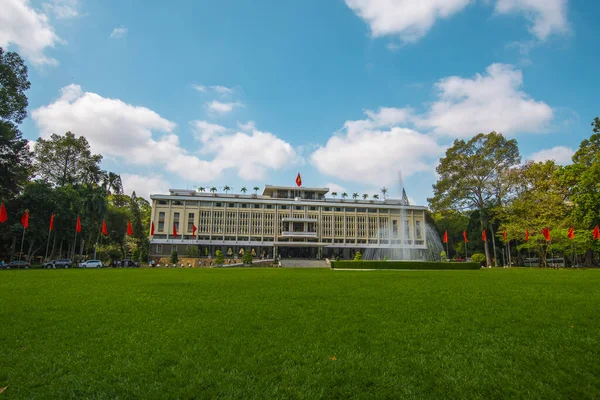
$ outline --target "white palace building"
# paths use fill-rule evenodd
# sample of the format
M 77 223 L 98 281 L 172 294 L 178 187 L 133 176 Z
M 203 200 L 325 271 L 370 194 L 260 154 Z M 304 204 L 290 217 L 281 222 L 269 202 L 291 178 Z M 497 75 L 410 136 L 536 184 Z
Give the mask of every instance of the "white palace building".
M 258 257 L 311 258 L 339 257 L 345 259 L 353 257 L 356 251 L 369 254 L 370 249 L 380 257 L 400 247 L 409 252 L 411 259 L 424 259 L 427 247 L 425 229 L 425 217 L 426 207 L 410 205 L 406 198 L 377 200 L 339 199 L 328 197 L 329 188 L 290 187 L 266 185 L 261 194 L 250 194 L 205 193 L 194 190 L 181 190 L 171 189 L 169 194 L 155 194 L 151 196 L 152 206 L 151 220 L 156 228 L 151 239 L 150 253 L 152 257 L 167 257 L 176 249 L 180 257 L 189 252 L 191 247 L 198 247 L 197 253 L 214 257 L 218 248 L 225 254 L 239 254 L 241 249 L 252 250 Z

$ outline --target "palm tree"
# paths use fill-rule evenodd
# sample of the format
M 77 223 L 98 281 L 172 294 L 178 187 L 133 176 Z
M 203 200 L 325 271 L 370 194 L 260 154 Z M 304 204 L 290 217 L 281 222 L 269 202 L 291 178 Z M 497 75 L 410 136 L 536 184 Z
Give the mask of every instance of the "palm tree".
M 253 187 L 253 189 L 255 193 L 256 196 L 258 191 L 259 190 L 261 189 L 257 186 Z
M 223 188 L 223 191 L 227 194 L 230 189 L 231 191 L 231 188 L 227 185 L 226 184 Z
M 211 194 L 212 192 L 214 196 L 217 191 L 217 188 L 215 187 L 211 187 L 210 190 Z
M 247 192 L 247 188 L 246 187 L 242 187 L 240 190 L 241 192 L 245 194 Z
M 117 194 L 121 194 L 123 190 L 122 181 L 120 175 L 112 172 L 109 172 L 103 175 L 103 181 L 102 185 L 105 190 L 110 194 L 114 193 Z
M 367 200 L 369 196 L 368 194 L 364 194 L 362 195 L 363 199 L 363 200 Z
M 331 194 L 333 198 L 336 198 L 338 194 L 337 192 L 332 192 Z
M 380 189 L 380 190 L 383 196 L 384 201 L 385 200 L 388 192 L 388 188 L 385 187 L 385 186 Z
M 356 200 L 359 196 L 359 194 L 355 192 L 352 196 L 355 201 L 356 201 Z
M 374 198 L 372 199 L 379 200 L 379 195 L 378 194 L 374 194 L 372 197 Z
M 343 198 L 344 199 L 348 197 L 348 193 L 344 192 L 341 194 L 342 199 Z
M 199 189 L 196 189 L 200 192 L 205 192 L 205 187 L 201 187 L 203 186 L 197 188 Z

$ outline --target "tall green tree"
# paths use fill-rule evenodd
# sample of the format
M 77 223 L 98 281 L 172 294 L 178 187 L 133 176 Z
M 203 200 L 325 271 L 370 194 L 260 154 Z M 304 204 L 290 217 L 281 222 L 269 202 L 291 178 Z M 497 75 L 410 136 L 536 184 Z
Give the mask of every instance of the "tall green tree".
M 431 208 L 435 211 L 454 209 L 461 211 L 480 211 L 480 229 L 487 228 L 492 217 L 489 211 L 504 203 L 510 189 L 509 174 L 510 169 L 521 162 L 521 158 L 516 140 L 506 140 L 501 133 L 492 132 L 487 134 L 480 133 L 468 141 L 456 139 L 453 144 L 446 152 L 445 157 L 441 158 L 436 170 L 439 175 L 438 181 L 433 185 L 434 196 L 428 199 Z M 486 259 L 491 260 L 488 240 L 485 244 Z
M 13 122 L 15 124 L 19 124 L 26 118 L 27 114 L 28 99 L 25 93 L 30 87 L 30 83 L 28 79 L 28 70 L 22 58 L 16 52 L 5 52 L 0 46 L 0 119 Z
M 63 136 L 54 134 L 48 139 L 39 138 L 35 147 L 35 161 L 36 173 L 40 178 L 48 181 L 55 185 L 61 186 L 68 184 L 74 185 L 81 184 L 99 184 L 103 176 L 103 172 L 100 168 L 100 163 L 102 159 L 102 155 L 96 155 L 91 153 L 89 144 L 87 140 L 84 136 L 76 137 L 72 132 L 68 132 Z

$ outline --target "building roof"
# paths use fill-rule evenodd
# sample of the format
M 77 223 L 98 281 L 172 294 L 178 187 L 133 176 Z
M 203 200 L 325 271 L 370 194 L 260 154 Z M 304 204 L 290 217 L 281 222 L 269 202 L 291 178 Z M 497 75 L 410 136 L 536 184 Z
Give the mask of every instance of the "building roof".
M 274 190 L 283 190 L 288 191 L 286 190 L 296 191 L 313 192 L 325 195 L 325 194 L 329 192 L 329 188 L 313 188 L 301 186 L 300 187 L 294 186 L 287 186 L 269 185 L 265 185 L 262 194 L 264 196 L 271 196 Z

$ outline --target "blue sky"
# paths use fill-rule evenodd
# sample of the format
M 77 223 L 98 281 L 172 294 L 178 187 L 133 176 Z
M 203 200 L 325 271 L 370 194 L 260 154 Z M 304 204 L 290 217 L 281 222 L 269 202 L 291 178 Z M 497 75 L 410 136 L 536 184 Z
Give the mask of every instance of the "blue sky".
M 565 164 L 581 141 L 591 134 L 590 121 L 598 114 L 597 40 L 600 30 L 594 18 L 600 11 L 600 3 L 591 1 L 543 0 L 319 0 L 257 2 L 248 0 L 194 1 L 31 0 L 0 0 L 0 46 L 20 52 L 30 66 L 29 117 L 21 127 L 25 137 L 31 140 L 70 130 L 89 139 L 93 151 L 104 155 L 103 167 L 122 174 L 126 190 L 143 194 L 199 186 L 262 187 L 265 183 L 292 185 L 299 170 L 305 186 L 328 186 L 336 190 L 372 194 L 385 184 L 394 196 L 400 192 L 400 174 L 411 200 L 424 205 L 434 183 L 436 162 L 453 140 L 495 130 L 518 139 L 523 158 L 541 160 L 551 158 Z

